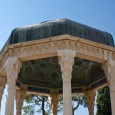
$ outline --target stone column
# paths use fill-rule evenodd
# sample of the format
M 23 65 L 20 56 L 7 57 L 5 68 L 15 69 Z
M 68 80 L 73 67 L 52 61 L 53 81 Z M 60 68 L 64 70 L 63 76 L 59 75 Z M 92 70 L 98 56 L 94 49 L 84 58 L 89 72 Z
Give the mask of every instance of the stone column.
M 57 111 L 58 103 L 58 95 L 56 94 L 51 94 L 50 97 L 50 102 L 53 115 L 57 115 Z
M 14 57 L 15 58 L 8 58 L 5 66 L 6 66 L 7 80 L 8 90 L 8 94 L 6 102 L 6 106 L 5 115 L 14 115 L 14 100 L 15 90 L 16 80 L 18 76 L 19 70 L 20 72 L 21 64 L 21 63 L 18 59 Z
M 111 103 L 112 111 L 112 115 L 115 115 L 115 61 L 114 60 L 110 60 L 110 59 L 106 61 L 103 65 L 103 70 L 105 71 L 105 75 L 108 83 L 108 85 L 110 89 Z
M 72 69 L 74 62 L 74 58 L 76 54 L 77 53 L 73 50 L 65 49 L 61 50 L 59 50 L 58 53 L 60 66 L 61 66 L 62 75 L 63 83 L 63 114 L 66 115 L 72 115 L 72 102 L 71 87 L 71 83 L 72 73 Z
M 88 108 L 89 114 L 90 115 L 94 115 L 94 104 L 96 93 L 93 91 L 87 91 L 85 94 Z
M 21 90 L 17 90 L 16 93 L 16 108 L 17 112 L 16 110 L 16 115 L 21 115 L 21 114 L 23 103 L 24 98 L 26 94 L 26 91 Z
M 2 97 L 6 83 L 6 78 L 5 77 L 1 77 L 0 75 L 0 110 L 1 108 L 1 103 Z

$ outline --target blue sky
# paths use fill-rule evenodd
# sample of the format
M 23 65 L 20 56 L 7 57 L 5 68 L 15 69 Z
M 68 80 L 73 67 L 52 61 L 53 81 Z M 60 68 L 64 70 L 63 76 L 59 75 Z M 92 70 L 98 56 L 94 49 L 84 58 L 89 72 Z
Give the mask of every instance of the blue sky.
M 55 19 L 60 18 L 66 18 L 85 24 L 108 32 L 112 34 L 113 38 L 115 38 L 115 0 L 0 0 L 0 49 L 2 48 L 5 42 L 8 38 L 11 32 L 14 28 L 21 27 L 25 26 L 39 23 L 43 21 Z M 76 114 L 88 115 L 88 113 L 86 109 L 81 108 L 81 109 L 78 110 Z M 3 115 L 4 115 L 4 113 L 0 114 Z M 5 96 L 2 97 L 5 98 Z M 1 102 L 4 103 L 4 102 L 5 101 Z

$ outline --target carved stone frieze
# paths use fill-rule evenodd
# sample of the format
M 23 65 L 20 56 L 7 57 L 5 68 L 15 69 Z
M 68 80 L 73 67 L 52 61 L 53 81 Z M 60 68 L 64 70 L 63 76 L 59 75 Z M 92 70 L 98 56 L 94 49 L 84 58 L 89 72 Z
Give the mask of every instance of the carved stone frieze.
M 91 60 L 103 63 L 105 59 L 106 61 L 108 58 L 115 59 L 115 49 L 112 47 L 105 45 L 101 44 L 86 40 L 77 38 L 78 37 L 74 37 L 66 35 L 65 36 L 55 37 L 50 39 L 50 38 L 46 40 L 47 39 L 35 41 L 24 43 L 22 43 L 11 45 L 5 48 L 5 49 L 0 56 L 0 72 L 2 72 L 5 64 L 8 58 L 11 57 L 16 57 L 21 59 L 19 60 L 25 60 L 23 61 L 35 59 L 46 57 L 58 56 L 57 55 L 57 51 L 62 49 L 66 49 L 75 50 L 77 53 L 76 57 L 81 58 Z

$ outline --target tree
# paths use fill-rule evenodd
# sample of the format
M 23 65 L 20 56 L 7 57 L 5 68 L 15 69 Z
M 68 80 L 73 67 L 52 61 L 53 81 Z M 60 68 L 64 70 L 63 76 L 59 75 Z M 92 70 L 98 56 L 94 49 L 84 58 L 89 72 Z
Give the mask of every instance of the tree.
M 42 111 L 42 115 L 45 115 L 49 113 L 50 111 L 50 107 L 48 99 L 49 98 L 45 96 L 31 95 L 27 95 L 25 98 L 25 102 L 30 104 L 28 105 L 23 107 L 24 115 L 34 115 L 37 111 L 37 113 L 41 113 Z
M 86 99 L 84 95 L 77 95 L 75 96 L 72 97 L 73 108 L 72 106 L 73 114 L 74 115 L 75 112 L 81 104 L 82 106 L 87 107 Z
M 96 99 L 97 105 L 97 111 L 96 115 L 111 115 L 111 107 L 110 94 L 109 87 L 105 87 L 105 88 L 99 90 L 98 92 L 97 101 Z
M 73 104 L 72 109 L 73 115 L 74 115 L 75 111 L 77 110 L 80 105 L 84 105 L 82 106 L 87 107 L 86 99 L 84 95 L 76 95 L 72 97 L 72 106 Z M 63 97 L 61 95 L 59 98 L 58 106 L 57 110 L 58 108 L 58 112 L 62 112 L 63 108 Z
M 48 98 L 49 97 L 44 96 L 34 95 L 27 95 L 25 98 L 25 102 L 29 104 L 29 105 L 23 107 L 24 115 L 34 115 L 37 111 L 37 113 L 41 113 L 42 111 L 42 115 L 49 115 L 50 112 L 51 114 L 51 109 L 50 102 Z M 63 98 L 60 96 L 59 95 L 58 106 L 57 111 L 60 112 L 63 110 L 63 100 L 62 102 Z
M 28 95 L 27 97 L 26 95 L 25 102 L 27 102 L 29 105 L 23 107 L 24 115 L 34 115 L 36 112 L 41 113 L 42 111 L 42 115 L 46 115 L 50 113 L 51 111 L 50 104 L 48 98 L 49 97 L 44 96 L 32 95 Z M 72 97 L 73 109 L 72 107 L 73 111 L 73 115 L 74 115 L 75 111 L 77 110 L 80 105 L 84 105 L 82 106 L 87 107 L 86 100 L 85 96 L 83 95 L 77 95 Z M 57 112 L 62 112 L 63 108 L 63 97 L 61 96 L 59 96 L 58 105 Z

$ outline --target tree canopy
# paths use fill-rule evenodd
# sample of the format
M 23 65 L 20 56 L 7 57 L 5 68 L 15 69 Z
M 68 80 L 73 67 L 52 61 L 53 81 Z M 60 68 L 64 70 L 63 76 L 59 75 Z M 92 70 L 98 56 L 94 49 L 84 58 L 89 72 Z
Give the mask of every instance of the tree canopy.
M 42 113 L 42 115 L 47 115 L 50 111 L 50 107 L 48 99 L 49 98 L 45 96 L 31 95 L 27 95 L 25 98 L 25 102 L 29 104 L 28 105 L 23 107 L 24 115 L 35 115 L 35 113 Z
M 42 115 L 46 115 L 51 113 L 50 101 L 49 101 L 48 97 L 44 96 L 34 95 L 27 95 L 25 99 L 25 102 L 28 103 L 27 105 L 23 107 L 24 115 L 35 115 L 35 113 L 42 113 Z M 72 97 L 72 101 L 73 105 L 72 110 L 73 108 L 73 115 L 74 115 L 75 112 L 81 104 L 82 105 L 85 107 L 87 107 L 86 99 L 84 95 L 76 95 Z M 63 97 L 61 96 L 59 96 L 58 102 L 58 106 L 57 110 L 58 114 L 60 112 L 62 112 L 63 108 Z
M 111 111 L 111 105 L 110 94 L 109 87 L 104 87 L 106 88 L 103 88 L 98 91 L 97 100 L 96 99 L 97 105 L 97 111 L 96 115 L 111 115 L 112 114 Z

